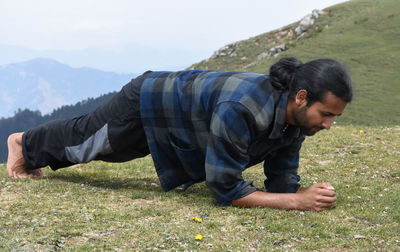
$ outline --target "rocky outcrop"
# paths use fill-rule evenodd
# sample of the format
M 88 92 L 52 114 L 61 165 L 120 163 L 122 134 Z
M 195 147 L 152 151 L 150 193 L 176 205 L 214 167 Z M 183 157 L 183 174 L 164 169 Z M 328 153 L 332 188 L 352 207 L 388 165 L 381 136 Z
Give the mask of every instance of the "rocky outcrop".
M 295 33 L 296 37 L 300 37 L 303 33 L 307 32 L 314 24 L 316 19 L 318 19 L 320 15 L 323 15 L 324 13 L 323 11 L 315 9 L 316 10 L 313 10 L 311 14 L 305 15 L 307 16 L 303 17 L 299 24 L 300 25 L 295 28 Z
M 283 51 L 287 50 L 289 48 L 285 45 L 287 44 L 281 44 L 279 45 L 278 45 L 270 49 L 269 50 L 269 56 L 278 56 L 276 55 Z
M 278 45 L 269 49 L 268 52 L 264 52 L 258 55 L 256 59 L 256 60 L 245 66 L 244 67 L 244 68 L 248 68 L 254 66 L 260 61 L 263 59 L 272 57 L 276 57 L 278 56 L 280 52 L 287 50 L 288 48 L 286 44 L 282 44 Z
M 242 67 L 247 68 L 255 66 L 259 62 L 264 59 L 279 56 L 280 53 L 289 49 L 289 47 L 293 40 L 297 40 L 304 36 L 314 25 L 316 22 L 316 20 L 322 15 L 326 12 L 316 9 L 311 12 L 313 13 L 307 15 L 301 19 L 298 25 L 293 30 L 293 26 L 290 28 L 280 29 L 276 31 L 268 33 L 268 42 L 264 42 L 264 51 L 257 55 L 255 59 L 250 63 L 248 63 L 250 56 L 241 54 L 239 49 L 249 47 L 249 44 L 244 45 L 242 40 L 234 43 L 229 44 L 215 51 L 211 57 L 202 62 L 205 62 L 222 57 L 236 57 L 240 55 L 240 59 L 243 63 Z M 254 43 L 254 47 L 260 47 L 259 43 L 259 39 L 256 37 L 248 40 L 250 43 Z M 316 27 L 315 29 L 321 29 Z M 245 41 L 244 43 L 249 43 Z M 326 28 L 327 26 L 323 27 Z
M 236 43 L 229 44 L 225 46 L 214 52 L 210 59 L 218 58 L 219 57 L 224 56 L 228 56 L 233 57 L 237 56 L 236 52 L 239 47 L 239 42 L 234 42 Z

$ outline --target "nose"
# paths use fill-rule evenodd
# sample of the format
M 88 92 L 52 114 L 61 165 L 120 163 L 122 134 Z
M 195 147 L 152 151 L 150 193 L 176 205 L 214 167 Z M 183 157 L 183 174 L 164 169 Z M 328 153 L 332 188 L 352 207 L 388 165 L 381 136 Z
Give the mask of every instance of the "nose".
M 329 130 L 333 122 L 334 118 L 332 117 L 330 117 L 323 121 L 322 126 L 324 129 Z

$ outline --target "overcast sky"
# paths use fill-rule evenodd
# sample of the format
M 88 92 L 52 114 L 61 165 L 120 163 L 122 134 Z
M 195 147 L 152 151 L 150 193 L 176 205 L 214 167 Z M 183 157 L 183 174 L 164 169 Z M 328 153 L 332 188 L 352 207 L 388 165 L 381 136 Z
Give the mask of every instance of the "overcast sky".
M 181 0 L 37 0 L 0 0 L 0 44 L 17 45 L 35 49 L 46 50 L 50 49 L 65 50 L 74 50 L 90 48 L 95 48 L 107 50 L 119 50 L 123 47 L 135 45 L 140 45 L 161 50 L 192 50 L 204 53 L 204 58 L 210 57 L 212 52 L 229 43 L 248 38 L 286 25 L 299 20 L 314 9 L 321 9 L 345 1 L 341 0 L 245 0 L 240 1 L 232 0 L 203 0 L 199 1 Z

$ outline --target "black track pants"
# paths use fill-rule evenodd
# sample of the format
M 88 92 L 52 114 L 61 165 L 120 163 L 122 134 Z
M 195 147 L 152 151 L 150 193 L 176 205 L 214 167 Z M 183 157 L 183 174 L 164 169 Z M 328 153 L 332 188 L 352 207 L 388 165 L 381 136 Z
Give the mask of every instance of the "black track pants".
M 102 160 L 112 162 L 121 162 L 148 155 L 149 153 L 148 147 L 140 116 L 140 103 L 139 99 L 140 83 L 139 78 L 143 78 L 145 74 L 133 80 L 122 88 L 110 101 L 88 114 L 75 118 L 63 120 L 56 120 L 27 131 L 23 135 L 23 155 L 28 169 L 35 169 L 49 165 L 53 170 L 79 163 L 84 163 L 94 160 Z

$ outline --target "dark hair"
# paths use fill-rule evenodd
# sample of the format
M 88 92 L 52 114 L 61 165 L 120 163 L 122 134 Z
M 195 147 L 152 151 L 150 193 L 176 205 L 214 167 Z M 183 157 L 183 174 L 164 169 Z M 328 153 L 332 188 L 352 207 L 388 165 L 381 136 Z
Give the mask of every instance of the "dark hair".
M 349 73 L 342 64 L 335 60 L 331 59 L 319 59 L 303 63 L 299 60 L 293 57 L 286 58 L 283 58 L 270 67 L 270 76 L 271 84 L 276 88 L 282 91 L 289 91 L 289 99 L 293 100 L 298 91 L 303 89 L 307 91 L 307 106 L 311 106 L 315 102 L 321 102 L 327 92 L 332 92 L 337 97 L 348 103 L 351 102 L 353 95 L 351 80 Z

